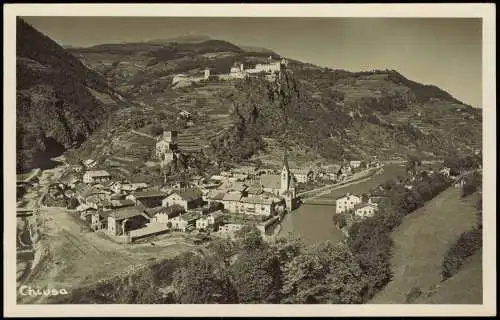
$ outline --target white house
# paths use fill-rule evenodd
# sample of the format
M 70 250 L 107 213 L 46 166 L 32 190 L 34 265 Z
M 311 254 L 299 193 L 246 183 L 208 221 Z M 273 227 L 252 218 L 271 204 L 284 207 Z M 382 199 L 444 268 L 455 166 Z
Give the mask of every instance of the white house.
M 312 170 L 304 169 L 290 169 L 291 172 L 295 178 L 297 182 L 302 183 L 307 183 L 313 180 L 313 174 Z
M 253 197 L 245 197 L 240 200 L 240 213 L 252 215 L 268 216 L 273 214 L 275 211 L 275 206 L 278 201 L 271 198 Z
M 93 168 L 95 167 L 97 163 L 96 160 L 90 159 L 88 159 L 83 162 L 83 163 L 85 167 L 91 169 L 89 168 Z
M 91 183 L 97 183 L 109 181 L 111 180 L 111 176 L 107 171 L 103 170 L 94 170 L 92 171 L 86 171 L 84 175 L 83 176 L 83 182 L 88 184 Z
M 121 182 L 117 181 L 110 183 L 109 189 L 113 191 L 115 194 L 119 194 L 122 190 L 122 186 Z
M 182 219 L 181 216 L 177 216 L 169 220 L 171 224 L 171 229 L 176 230 L 183 231 L 183 233 L 186 229 L 188 225 L 186 220 Z
M 372 217 L 377 209 L 376 205 L 372 203 L 360 203 L 355 205 L 354 206 L 354 212 L 356 216 L 363 217 Z
M 443 167 L 445 168 L 442 168 L 439 172 L 443 175 L 447 177 L 451 176 L 450 175 L 450 173 L 451 169 L 447 167 Z
M 208 216 L 203 216 L 197 220 L 196 221 L 196 228 L 197 230 L 206 229 L 208 228 L 210 224 L 209 221 Z
M 357 168 L 361 166 L 361 161 L 357 160 L 352 160 L 354 161 L 350 161 L 349 164 L 351 168 Z
M 183 110 L 178 114 L 183 118 L 189 118 L 191 117 L 191 113 L 185 110 Z
M 217 223 L 221 222 L 222 220 L 222 212 L 220 211 L 216 211 L 204 216 L 203 216 L 197 220 L 196 221 L 196 229 L 200 230 L 201 229 L 206 229 L 213 226 Z
M 196 221 L 202 217 L 197 213 L 186 213 L 188 214 L 180 215 L 170 220 L 172 224 L 172 229 L 177 230 L 184 232 L 186 231 L 189 226 L 195 227 L 196 225 Z
M 336 213 L 341 213 L 354 209 L 354 205 L 361 203 L 361 198 L 357 196 L 348 194 L 345 196 L 336 200 Z
M 229 192 L 225 194 L 221 201 L 223 204 L 225 209 L 232 213 L 238 213 L 239 209 L 239 203 L 242 197 L 242 193 L 238 191 L 232 191 L 234 192 Z
M 172 219 L 180 215 L 181 213 L 177 211 L 171 211 L 166 208 L 162 207 L 157 208 L 159 209 L 154 208 L 151 214 L 153 217 L 151 220 L 154 222 L 167 224 L 165 223 L 169 222 Z
M 175 84 L 182 81 L 186 81 L 190 79 L 189 78 L 187 75 L 183 74 L 178 74 L 173 77 L 172 84 Z

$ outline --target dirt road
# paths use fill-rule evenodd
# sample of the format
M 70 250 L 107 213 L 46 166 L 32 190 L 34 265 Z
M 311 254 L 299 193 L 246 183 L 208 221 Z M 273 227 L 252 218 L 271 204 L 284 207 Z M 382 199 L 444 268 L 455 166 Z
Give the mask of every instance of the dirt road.
M 133 266 L 143 265 L 157 259 L 168 258 L 186 251 L 192 250 L 193 246 L 187 243 L 180 237 L 168 237 L 152 246 L 147 244 L 119 244 L 111 240 L 101 232 L 90 232 L 85 222 L 79 219 L 75 213 L 64 208 L 40 208 L 40 213 L 45 219 L 44 235 L 39 245 L 47 250 L 37 267 L 29 273 L 19 285 L 26 285 L 33 288 L 48 289 L 64 289 L 69 292 L 80 285 L 86 285 L 122 272 Z M 50 170 L 46 170 L 41 174 L 39 187 L 31 198 L 34 200 L 39 198 L 50 184 L 58 180 L 67 167 L 61 166 Z M 42 303 L 47 299 L 43 296 L 23 296 L 18 293 L 18 303 Z
M 100 232 L 85 231 L 85 224 L 72 212 L 59 208 L 44 208 L 43 213 L 46 217 L 47 230 L 46 239 L 42 240 L 48 249 L 48 253 L 34 273 L 30 274 L 25 284 L 35 288 L 48 288 L 65 289 L 69 292 L 73 288 L 95 282 L 101 279 L 110 277 L 131 267 L 136 267 L 160 258 L 169 258 L 186 251 L 192 250 L 193 246 L 184 242 L 182 238 L 177 237 L 159 242 L 154 246 L 149 245 L 119 244 L 112 241 Z M 36 297 L 22 296 L 18 303 L 43 303 L 46 297 L 40 296 Z

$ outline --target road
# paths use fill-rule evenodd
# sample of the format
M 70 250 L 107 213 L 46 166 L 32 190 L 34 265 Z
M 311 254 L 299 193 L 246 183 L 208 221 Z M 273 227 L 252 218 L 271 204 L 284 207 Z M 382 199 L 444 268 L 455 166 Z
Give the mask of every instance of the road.
M 135 245 L 131 244 L 119 244 L 109 239 L 104 233 L 87 231 L 86 224 L 77 217 L 74 213 L 63 208 L 43 208 L 40 212 L 46 216 L 47 231 L 43 243 L 48 253 L 34 272 L 28 276 L 26 285 L 39 288 L 64 288 L 69 292 L 73 288 L 96 282 L 102 279 L 114 276 L 132 268 L 136 268 L 150 261 L 160 258 L 167 258 L 192 249 L 193 246 L 185 242 L 182 238 L 174 237 L 155 242 L 155 246 L 144 244 Z M 44 296 L 38 297 L 24 297 L 19 303 L 42 303 L 46 300 Z
M 313 193 L 314 195 L 306 198 L 308 199 L 312 199 L 328 194 L 332 191 L 341 188 L 354 184 L 367 181 L 371 179 L 370 170 L 365 170 L 367 171 L 359 172 L 357 176 L 353 176 L 353 177 L 343 182 L 335 184 L 324 186 L 320 188 L 315 189 L 300 193 L 296 196 L 301 197 L 309 193 Z M 369 176 L 365 178 L 360 178 L 368 174 Z M 382 167 L 377 171 L 379 172 L 384 169 Z M 314 193 L 319 191 L 318 195 Z

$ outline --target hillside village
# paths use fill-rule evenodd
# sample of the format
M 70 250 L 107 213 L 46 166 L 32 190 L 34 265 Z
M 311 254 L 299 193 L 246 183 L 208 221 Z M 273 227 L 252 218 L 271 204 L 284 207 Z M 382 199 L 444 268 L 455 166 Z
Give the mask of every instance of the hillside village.
M 75 119 L 51 123 L 43 128 L 35 126 L 37 119 L 25 111 L 38 99 L 40 87 L 23 89 L 23 128 L 36 127 L 41 139 L 25 138 L 30 143 L 22 155 L 30 155 L 17 180 L 18 251 L 34 255 L 21 268 L 19 279 L 50 273 L 51 281 L 66 281 L 62 274 L 74 274 L 75 293 L 70 298 L 80 300 L 80 290 L 101 290 L 103 283 L 128 293 L 139 283 L 151 286 L 137 290 L 151 293 L 150 301 L 199 302 L 178 297 L 183 278 L 197 288 L 214 284 L 197 278 L 231 271 L 236 273 L 265 265 L 266 278 L 256 285 L 252 281 L 260 278 L 249 271 L 252 294 L 259 295 L 261 286 L 283 287 L 268 297 L 245 299 L 217 291 L 206 301 L 224 303 L 237 301 L 278 303 L 365 303 L 391 281 L 392 232 L 409 216 L 448 189 L 462 196 L 454 202 L 469 203 L 481 194 L 482 167 L 481 114 L 436 87 L 418 84 L 389 69 L 355 73 L 313 66 L 272 53 L 249 52 L 224 41 L 211 40 L 199 43 L 160 44 L 154 43 L 105 45 L 67 50 L 52 46 L 52 54 L 69 60 L 66 67 L 79 77 L 67 95 L 49 107 L 64 109 L 64 100 L 77 99 L 77 92 L 88 85 L 85 71 L 93 81 L 86 104 L 97 103 L 98 114 L 86 109 Z M 165 262 L 189 251 L 195 258 L 175 261 L 176 267 L 158 268 L 163 280 L 168 272 L 168 282 L 132 281 L 132 276 L 146 277 L 134 267 L 149 268 L 165 256 Z M 463 260 L 473 254 L 470 243 L 450 249 L 443 265 L 448 278 L 458 270 Z M 301 236 L 321 233 L 323 243 L 303 246 L 287 238 L 286 231 Z M 297 279 L 296 274 L 309 274 L 309 267 L 319 270 L 314 289 L 309 290 L 309 280 Z M 22 76 L 34 71 L 32 57 L 21 61 Z M 51 161 L 51 166 L 32 168 L 39 153 Z M 128 286 L 114 280 L 124 271 Z M 94 275 L 91 265 L 107 265 Z M 482 224 L 471 231 L 476 242 Z M 207 275 L 195 268 L 201 265 L 208 270 Z M 325 298 L 315 294 L 326 290 Z M 71 106 L 79 105 L 78 100 L 71 100 Z M 36 104 L 38 112 L 45 106 Z

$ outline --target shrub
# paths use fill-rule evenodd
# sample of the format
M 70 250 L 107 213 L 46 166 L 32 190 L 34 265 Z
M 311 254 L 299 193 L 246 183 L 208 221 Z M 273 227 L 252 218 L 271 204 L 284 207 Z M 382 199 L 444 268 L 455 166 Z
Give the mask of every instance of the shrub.
M 478 250 L 482 248 L 482 228 L 475 228 L 470 231 L 465 232 L 461 234 L 455 245 L 450 248 L 447 253 L 444 259 L 442 266 L 442 281 L 446 280 L 457 273 L 460 269 L 467 258 L 472 255 Z
M 422 295 L 422 290 L 418 287 L 412 287 L 406 295 L 406 300 L 405 298 L 406 303 L 411 303 L 415 301 L 416 299 Z

